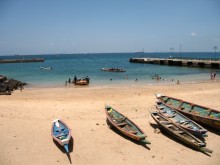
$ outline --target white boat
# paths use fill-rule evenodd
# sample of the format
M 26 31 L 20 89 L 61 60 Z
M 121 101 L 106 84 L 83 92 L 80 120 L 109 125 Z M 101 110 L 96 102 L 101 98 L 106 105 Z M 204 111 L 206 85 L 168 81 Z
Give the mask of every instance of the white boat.
M 40 66 L 41 69 L 48 70 L 53 70 L 52 67 L 48 67 Z

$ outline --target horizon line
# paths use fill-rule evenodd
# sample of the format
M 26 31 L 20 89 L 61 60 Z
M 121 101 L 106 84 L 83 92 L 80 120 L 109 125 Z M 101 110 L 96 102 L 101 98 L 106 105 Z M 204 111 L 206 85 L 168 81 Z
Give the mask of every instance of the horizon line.
M 90 53 L 92 52 L 88 53 L 54 53 L 38 54 L 21 54 L 1 55 L 0 56 L 30 56 L 35 55 L 33 56 L 48 55 L 75 55 L 79 54 L 77 55 L 83 54 L 81 55 L 86 54 L 120 54 L 118 53 L 123 54 L 127 53 L 132 54 L 139 54 L 137 55 L 152 53 L 168 53 L 175 54 L 190 53 L 211 53 L 215 54 L 216 53 L 220 53 L 220 52 L 202 51 L 204 52 L 197 51 L 199 52 L 194 51 L 190 52 L 167 52 L 169 51 L 163 52 L 158 52 L 154 51 L 156 52 L 96 52 Z

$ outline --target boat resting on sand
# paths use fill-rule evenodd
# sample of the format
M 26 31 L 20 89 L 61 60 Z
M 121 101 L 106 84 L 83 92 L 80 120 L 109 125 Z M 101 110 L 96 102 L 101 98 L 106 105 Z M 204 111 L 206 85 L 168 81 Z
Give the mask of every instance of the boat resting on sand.
M 203 106 L 192 103 L 178 99 L 173 97 L 165 96 L 160 94 L 156 94 L 157 99 L 163 103 L 185 115 L 191 119 L 195 121 L 213 128 L 219 131 L 220 131 L 220 111 L 216 110 Z
M 180 127 L 176 124 L 172 122 L 172 121 L 165 117 L 161 114 L 157 112 L 152 112 L 154 113 L 151 113 L 152 118 L 155 120 L 159 127 L 165 131 L 165 132 L 169 134 L 173 137 L 180 141 L 186 145 L 192 148 L 200 151 L 204 153 L 212 153 L 212 151 L 206 148 L 206 143 L 201 140 L 197 138 L 193 135 L 187 131 Z
M 142 130 L 133 122 L 129 119 L 114 109 L 110 106 L 105 106 L 106 117 L 107 123 L 109 127 L 110 128 L 114 127 L 115 128 L 123 134 L 130 138 L 139 142 L 143 144 L 150 144 L 150 143 L 147 139 L 146 141 L 146 136 Z
M 69 153 L 69 149 L 68 146 L 71 136 L 71 131 L 69 127 L 61 120 L 59 119 L 57 119 L 52 122 L 51 135 L 55 141 L 59 143 L 62 147 L 63 145 L 67 153 Z
M 90 83 L 88 81 L 84 80 L 78 80 L 73 84 L 78 85 L 82 85 L 80 86 L 87 85 Z
M 161 114 L 166 117 L 167 117 L 175 123 L 192 134 L 196 136 L 203 137 L 207 137 L 208 135 L 206 134 L 207 132 L 208 131 L 201 126 L 192 120 L 188 118 L 179 112 L 165 104 L 160 101 L 155 102 L 157 103 L 156 107 L 160 114 Z

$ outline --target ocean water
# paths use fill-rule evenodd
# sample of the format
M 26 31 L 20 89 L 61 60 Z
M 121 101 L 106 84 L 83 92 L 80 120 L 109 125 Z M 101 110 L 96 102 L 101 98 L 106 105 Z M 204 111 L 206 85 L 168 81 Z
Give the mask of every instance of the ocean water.
M 75 74 L 78 78 L 82 78 L 86 76 L 90 76 L 90 86 L 101 85 L 106 85 L 131 84 L 129 85 L 143 84 L 150 85 L 167 83 L 170 84 L 175 83 L 178 81 L 186 83 L 192 83 L 210 80 L 210 72 L 214 71 L 213 69 L 201 68 L 194 68 L 162 65 L 144 64 L 130 63 L 128 58 L 141 57 L 168 58 L 171 54 L 173 56 L 171 57 L 200 59 L 216 59 L 220 57 L 220 53 L 171 53 L 107 53 L 100 53 L 96 54 L 67 54 L 45 55 L 5 56 L 0 56 L 0 59 L 8 59 L 23 58 L 27 59 L 32 58 L 44 58 L 46 62 L 40 63 L 22 63 L 0 64 L 0 75 L 6 75 L 7 77 L 16 79 L 27 83 L 31 85 L 48 86 L 63 86 L 70 77 L 72 80 Z M 125 68 L 128 71 L 119 73 L 113 72 L 105 72 L 100 69 L 105 68 L 109 68 L 112 67 Z M 52 67 L 53 71 L 40 69 L 40 66 Z M 162 78 L 159 81 L 151 78 L 156 74 Z

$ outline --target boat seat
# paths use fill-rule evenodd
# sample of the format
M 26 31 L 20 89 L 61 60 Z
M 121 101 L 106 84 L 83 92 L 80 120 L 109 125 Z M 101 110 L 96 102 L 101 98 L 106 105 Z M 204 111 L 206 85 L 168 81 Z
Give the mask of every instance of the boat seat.
M 191 139 L 191 142 L 195 143 L 197 142 L 193 139 Z
M 181 124 L 187 124 L 191 122 L 188 120 L 179 120 L 181 121 L 177 121 Z
M 172 122 L 166 121 L 162 121 L 159 123 L 164 124 L 170 124 Z
M 128 124 L 124 122 L 123 122 L 116 125 L 119 126 L 123 126 Z
M 165 108 L 165 106 L 157 106 L 159 110 L 160 109 L 161 110 Z
M 114 121 L 119 124 L 124 122 L 127 118 L 125 117 L 116 117 L 118 118 L 114 118 Z
M 190 123 L 190 121 L 186 121 L 182 124 L 186 125 Z
M 129 133 L 136 134 L 137 134 L 137 131 L 129 131 Z
M 163 101 L 158 101 L 160 100 L 156 101 L 157 104 L 161 104 L 162 102 Z
M 182 131 L 174 131 L 179 134 L 185 133 Z
M 172 124 L 169 124 L 165 126 L 168 127 L 168 128 L 174 126 Z
M 56 132 L 52 135 L 56 136 L 54 137 L 65 136 L 69 134 L 69 130 L 65 130 L 61 132 Z
M 171 115 L 167 115 L 168 118 L 172 118 L 176 116 L 175 114 Z

